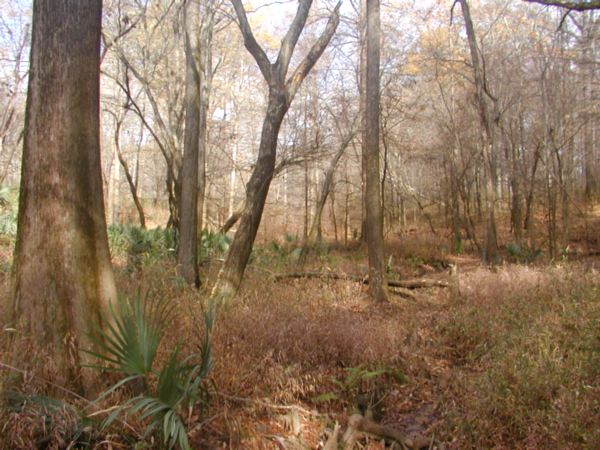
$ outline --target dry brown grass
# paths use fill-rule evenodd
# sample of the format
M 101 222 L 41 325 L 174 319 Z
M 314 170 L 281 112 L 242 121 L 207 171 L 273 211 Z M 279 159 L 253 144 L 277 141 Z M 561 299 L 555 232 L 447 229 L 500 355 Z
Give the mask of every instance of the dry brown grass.
M 600 339 L 600 277 L 597 271 L 587 271 L 581 265 L 565 265 L 556 267 L 538 268 L 512 266 L 493 272 L 481 269 L 465 277 L 461 296 L 450 304 L 451 311 L 439 326 L 442 343 L 456 365 L 445 401 L 447 415 L 446 432 L 457 437 L 456 448 L 598 448 L 600 444 Z
M 409 431 L 432 433 L 450 448 L 596 448 L 600 447 L 600 310 L 599 275 L 593 264 L 565 263 L 561 266 L 503 266 L 493 271 L 483 268 L 472 269 L 472 260 L 462 272 L 460 295 L 453 297 L 449 290 L 421 290 L 412 301 L 394 297 L 390 305 L 375 305 L 367 298 L 364 286 L 349 281 L 289 280 L 274 283 L 265 271 L 249 269 L 239 298 L 220 310 L 213 339 L 212 400 L 208 410 L 193 412 L 187 425 L 194 448 L 273 449 L 278 439 L 291 449 L 317 448 L 334 421 L 344 423 L 356 406 L 356 396 L 366 393 L 382 397 L 380 412 L 384 421 Z M 202 310 L 206 297 L 185 286 L 175 274 L 172 261 L 154 261 L 133 274 L 117 264 L 117 278 L 120 292 L 130 297 L 139 290 L 171 299 L 178 312 L 160 354 L 163 360 L 179 341 L 185 354 L 195 351 L 202 338 Z M 42 419 L 45 413 L 31 408 L 15 413 L 3 408 L 0 417 L 0 448 L 30 448 L 35 440 L 50 435 L 49 448 L 63 448 L 74 420 L 70 409 L 56 410 L 51 429 Z M 444 276 L 435 263 L 449 257 L 434 235 L 406 236 L 390 244 L 395 272 L 403 276 L 419 275 L 430 266 Z M 317 262 L 339 271 L 362 273 L 367 264 L 362 250 L 337 249 Z M 41 379 L 53 377 L 50 364 L 21 382 L 21 389 L 28 393 L 57 395 Z M 387 374 L 343 388 L 351 369 L 386 369 Z M 134 433 L 117 423 L 111 430 L 95 436 L 96 441 L 123 442 Z M 123 392 L 105 401 L 100 407 L 110 407 L 128 396 Z M 3 305 L 7 305 L 7 275 L 1 275 Z M 218 266 L 206 267 L 205 279 L 214 279 Z M 84 405 L 64 395 L 63 399 L 81 409 Z M 141 433 L 144 425 L 132 419 L 130 424 Z M 384 448 L 372 440 L 365 448 Z M 322 395 L 332 393 L 337 395 L 324 402 Z

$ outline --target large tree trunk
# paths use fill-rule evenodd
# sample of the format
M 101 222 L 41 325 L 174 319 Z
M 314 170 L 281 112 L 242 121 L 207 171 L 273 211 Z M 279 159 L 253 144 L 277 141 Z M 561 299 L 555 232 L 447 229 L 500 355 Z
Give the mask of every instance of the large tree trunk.
M 33 27 L 30 74 L 27 101 L 17 240 L 15 249 L 13 318 L 20 338 L 30 339 L 32 343 L 15 346 L 20 362 L 31 363 L 34 355 L 26 353 L 45 349 L 56 363 L 58 383 L 65 383 L 82 393 L 89 387 L 89 380 L 82 376 L 81 364 L 84 359 L 79 347 L 89 347 L 87 336 L 101 320 L 101 311 L 117 297 L 107 241 L 101 177 L 99 126 L 99 62 L 102 0 L 35 0 L 33 10 Z
M 263 125 L 258 158 L 253 172 L 247 186 L 246 199 L 238 228 L 218 280 L 213 290 L 213 296 L 232 297 L 238 291 L 247 264 L 261 219 L 270 184 L 274 174 L 278 134 L 283 119 L 301 84 L 322 54 L 336 30 L 339 22 L 339 2 L 332 14 L 323 32 L 288 79 L 287 75 L 292 54 L 305 24 L 313 0 L 300 0 L 297 12 L 288 31 L 282 41 L 276 62 L 271 63 L 264 50 L 255 39 L 240 0 L 232 0 L 246 48 L 252 55 L 269 86 L 269 97 L 267 111 Z
M 263 125 L 258 157 L 255 168 L 247 185 L 246 199 L 237 230 L 219 278 L 217 286 L 219 294 L 232 295 L 236 293 L 241 283 L 244 271 L 247 264 L 260 223 L 268 192 L 275 168 L 277 141 L 280 126 L 288 109 L 283 92 L 270 89 L 267 113 Z
M 380 52 L 380 9 L 379 0 L 372 0 L 367 2 L 367 23 L 366 80 L 365 137 L 363 144 L 363 152 L 366 162 L 366 228 L 369 259 L 369 293 L 376 301 L 387 301 L 387 295 L 384 258 L 383 221 L 383 210 L 381 201 L 379 159 L 379 130 L 380 76 L 379 72 Z

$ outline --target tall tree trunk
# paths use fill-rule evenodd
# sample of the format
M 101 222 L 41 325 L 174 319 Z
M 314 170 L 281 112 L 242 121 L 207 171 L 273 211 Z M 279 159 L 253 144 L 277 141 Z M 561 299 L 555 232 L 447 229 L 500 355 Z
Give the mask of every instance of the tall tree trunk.
M 529 233 L 532 229 L 533 211 L 533 207 L 535 188 L 535 183 L 539 162 L 541 157 L 540 153 L 540 149 L 539 147 L 535 149 L 534 153 L 532 166 L 531 173 L 529 177 L 529 185 L 526 199 L 525 208 L 525 213 L 524 220 L 523 229 Z
M 348 159 L 345 160 L 344 169 L 345 178 L 344 181 L 345 186 L 344 209 L 344 246 L 348 246 L 349 228 L 349 215 L 350 193 L 350 186 L 348 170 Z
M 183 160 L 181 175 L 181 202 L 179 206 L 180 221 L 179 226 L 179 240 L 177 260 L 178 273 L 189 283 L 199 287 L 200 281 L 197 260 L 197 232 L 198 176 L 200 125 L 200 72 L 197 62 L 198 40 L 197 35 L 200 24 L 200 9 L 198 3 L 191 1 L 186 1 L 184 9 L 186 77 L 185 84 L 185 126 Z
M 252 248 L 261 219 L 270 184 L 274 174 L 278 134 L 283 119 L 301 84 L 324 51 L 336 30 L 339 22 L 339 2 L 332 14 L 323 32 L 289 78 L 287 74 L 292 54 L 305 24 L 313 0 L 300 0 L 297 12 L 288 31 L 282 41 L 276 63 L 271 63 L 263 48 L 257 42 L 250 27 L 241 0 L 232 0 L 246 48 L 252 55 L 269 86 L 269 93 L 267 111 L 263 124 L 258 157 L 254 170 L 247 185 L 246 200 L 237 231 L 231 245 L 225 262 L 213 291 L 213 296 L 231 298 L 238 291 Z
M 35 0 L 33 8 L 33 30 L 30 60 L 31 64 L 27 100 L 17 239 L 15 249 L 13 318 L 19 337 L 31 340 L 31 344 L 14 346 L 20 361 L 26 364 L 32 361 L 27 351 L 45 349 L 57 364 L 57 383 L 66 383 L 81 393 L 90 388 L 89 379 L 80 366 L 86 359 L 79 348 L 90 346 L 87 337 L 101 321 L 101 312 L 117 296 L 108 247 L 102 188 L 99 129 L 99 79 L 101 12 L 102 0 Z
M 366 120 L 367 90 L 366 86 L 367 80 L 367 61 L 366 57 L 367 51 L 367 6 L 368 0 L 360 0 L 359 13 L 359 55 L 359 106 L 361 137 L 361 141 L 363 146 L 367 139 L 366 134 L 367 127 Z M 367 203 L 366 184 L 367 162 L 366 156 L 363 151 L 361 154 L 361 222 L 360 239 L 361 243 L 367 243 Z
M 271 88 L 267 110 L 267 114 L 263 123 L 258 159 L 255 168 L 247 185 L 246 199 L 237 230 L 218 280 L 215 293 L 222 294 L 227 296 L 234 295 L 239 288 L 247 262 L 249 258 L 258 229 L 275 167 L 278 132 L 288 107 L 285 100 L 285 93 Z
M 589 105 L 594 105 L 594 86 L 596 82 L 596 65 L 591 61 L 596 61 L 596 54 L 595 35 L 597 31 L 596 18 L 593 10 L 588 13 L 583 15 L 583 24 L 586 41 L 583 53 L 584 60 L 588 67 L 583 77 L 588 78 L 583 81 L 583 100 Z M 597 195 L 599 186 L 597 168 L 596 129 L 596 120 L 592 120 L 591 117 L 587 117 L 584 127 L 584 163 L 585 185 L 584 191 L 585 199 L 589 202 Z
M 310 201 L 310 191 L 309 189 L 310 179 L 308 163 L 308 159 L 306 157 L 303 164 L 304 174 L 304 207 L 303 230 L 303 240 L 306 241 L 308 237 L 309 231 L 309 219 L 310 211 L 309 207 Z
M 334 240 L 337 245 L 339 241 L 338 234 L 338 228 L 336 215 L 335 208 L 336 210 L 335 195 L 335 189 L 331 189 L 330 192 L 329 199 L 330 197 L 330 214 L 333 227 L 334 231 Z M 332 185 L 335 185 L 335 181 L 332 181 Z
M 367 4 L 367 26 L 366 39 L 367 43 L 366 58 L 366 80 L 365 137 L 363 144 L 363 152 L 366 162 L 366 228 L 369 259 L 369 292 L 372 298 L 378 301 L 387 301 L 387 284 L 385 276 L 383 228 L 383 210 L 381 202 L 379 156 L 379 130 L 380 76 L 379 72 L 380 54 L 380 9 L 379 0 L 369 0 Z
M 457 158 L 456 154 L 457 152 L 456 147 L 454 144 L 450 153 L 449 161 L 450 195 L 451 219 L 453 242 L 453 251 L 459 254 L 462 250 L 461 223 L 460 218 L 459 185 L 460 181 L 458 178 L 456 164 Z
M 519 159 L 518 155 L 519 151 L 516 143 L 511 144 L 511 161 L 512 165 L 511 176 L 511 186 L 512 190 L 511 207 L 511 221 L 513 234 L 516 242 L 520 243 L 522 239 L 523 220 L 522 207 L 522 198 L 520 177 L 519 170 Z
M 197 235 L 199 240 L 204 226 L 203 221 L 203 212 L 205 200 L 206 182 L 206 165 L 208 138 L 208 113 L 213 75 L 212 50 L 212 43 L 214 27 L 215 14 L 215 10 L 214 0 L 206 0 L 202 26 L 200 32 L 199 52 L 200 64 L 200 106 L 199 129 L 198 184 L 197 209 Z
M 238 129 L 238 122 L 237 119 L 234 126 L 234 130 L 235 140 L 232 146 L 232 167 L 230 172 L 229 189 L 228 217 L 232 216 L 234 212 L 234 206 L 236 190 L 236 180 L 238 143 Z
M 467 0 L 457 0 L 460 4 L 462 9 L 473 68 L 476 91 L 481 121 L 484 132 L 482 151 L 484 166 L 484 179 L 482 183 L 485 211 L 485 231 L 482 260 L 486 262 L 495 262 L 498 257 L 498 250 L 495 215 L 498 194 L 496 160 L 496 144 L 493 113 L 488 102 L 489 94 L 486 90 L 484 74 L 469 6 Z
M 202 229 L 202 218 L 205 190 L 205 168 L 207 133 L 207 115 L 212 76 L 212 60 L 211 49 L 214 15 L 214 11 L 211 0 L 205 2 L 204 20 L 200 21 L 200 6 L 195 2 L 188 0 L 185 5 L 186 96 L 186 115 L 183 164 L 181 178 L 180 233 L 178 252 L 178 271 L 187 282 L 199 287 L 201 283 L 198 268 L 198 238 Z

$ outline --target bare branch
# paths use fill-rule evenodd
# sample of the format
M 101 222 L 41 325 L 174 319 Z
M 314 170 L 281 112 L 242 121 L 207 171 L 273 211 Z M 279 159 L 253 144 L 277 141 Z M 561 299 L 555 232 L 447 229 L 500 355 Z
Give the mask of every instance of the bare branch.
M 289 104 L 290 104 L 302 82 L 320 57 L 329 43 L 335 32 L 339 23 L 339 11 L 341 4 L 341 0 L 335 7 L 323 32 L 316 42 L 314 43 L 309 52 L 304 59 L 298 66 L 286 84 L 287 98 Z
M 271 64 L 263 48 L 259 45 L 254 36 L 250 26 L 243 6 L 240 0 L 231 0 L 231 2 L 238 18 L 238 25 L 243 36 L 246 49 L 249 51 L 256 61 L 263 76 L 269 83 L 271 79 Z
M 282 82 L 285 80 L 292 54 L 302 31 L 304 28 L 312 2 L 312 0 L 299 0 L 298 9 L 291 25 L 282 41 L 276 64 L 276 69 Z

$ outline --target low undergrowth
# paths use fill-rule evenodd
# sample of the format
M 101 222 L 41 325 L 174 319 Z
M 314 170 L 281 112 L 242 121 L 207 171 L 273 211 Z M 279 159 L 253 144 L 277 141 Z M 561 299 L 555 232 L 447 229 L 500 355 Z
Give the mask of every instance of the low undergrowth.
M 210 402 L 187 410 L 179 409 L 191 448 L 217 448 L 270 449 L 282 443 L 288 448 L 319 448 L 335 421 L 345 424 L 349 415 L 367 403 L 377 405 L 378 419 L 401 429 L 415 427 L 451 448 L 600 448 L 600 276 L 594 266 L 568 262 L 561 266 L 503 266 L 493 271 L 483 267 L 461 271 L 459 294 L 449 289 L 420 290 L 411 301 L 394 296 L 390 305 L 374 305 L 365 294 L 365 286 L 350 281 L 310 279 L 273 281 L 268 274 L 281 268 L 248 269 L 241 295 L 218 311 L 211 342 L 213 364 L 206 381 L 211 393 Z M 0 448 L 34 448 L 41 443 L 47 448 L 66 448 L 78 440 L 81 446 L 101 448 L 129 446 L 137 439 L 139 448 L 160 448 L 160 439 L 143 436 L 149 422 L 135 415 L 123 416 L 104 431 L 100 425 L 112 411 L 132 397 L 125 387 L 99 402 L 96 408 L 54 389 L 45 381 L 54 379 L 50 361 L 38 373 L 22 376 L 20 395 L 5 400 L 0 412 Z M 179 342 L 178 362 L 193 354 L 202 343 L 202 319 L 208 290 L 198 293 L 180 282 L 170 258 L 149 258 L 133 273 L 124 264 L 116 268 L 119 291 L 130 298 L 139 290 L 170 301 L 172 318 L 154 362 L 156 368 L 164 367 Z M 213 280 L 219 267 L 216 261 L 204 267 L 203 280 Z M 429 264 L 443 256 L 432 246 L 425 254 L 417 255 Z M 337 249 L 333 256 L 344 264 L 366 264 L 346 258 Z M 7 278 L 0 273 L 3 296 L 2 305 L 7 305 Z M 102 390 L 114 385 L 118 378 L 102 377 Z M 382 445 L 372 440 L 364 448 L 381 449 Z M 404 254 L 397 253 L 392 261 L 403 261 Z M 159 386 L 151 380 L 150 393 Z
M 448 410 L 448 432 L 456 435 L 460 440 L 458 447 L 535 448 L 600 448 L 600 303 L 599 273 L 576 266 L 569 266 L 540 269 L 519 266 L 500 270 L 496 273 L 480 270 L 465 278 L 461 296 L 450 304 L 451 311 L 440 325 L 441 339 L 458 365 L 447 401 L 458 404 L 460 408 Z

